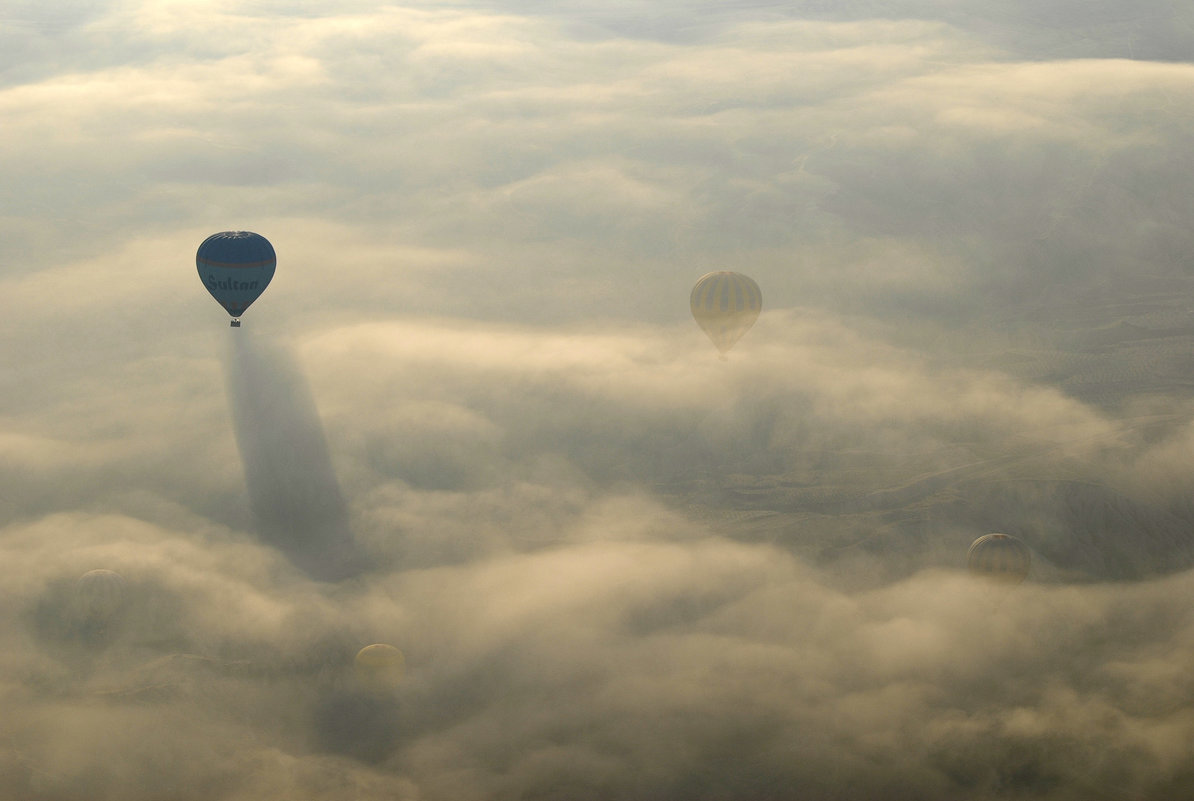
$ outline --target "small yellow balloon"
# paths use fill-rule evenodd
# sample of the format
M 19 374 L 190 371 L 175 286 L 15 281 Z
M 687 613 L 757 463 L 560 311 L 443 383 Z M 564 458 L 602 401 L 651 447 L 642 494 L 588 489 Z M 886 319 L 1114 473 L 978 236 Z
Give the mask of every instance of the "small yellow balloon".
M 390 645 L 378 643 L 363 647 L 357 654 L 354 660 L 354 672 L 359 683 L 365 688 L 372 691 L 389 691 L 395 689 L 402 679 L 405 669 L 405 658 L 400 650 Z
M 732 271 L 719 271 L 706 274 L 699 279 L 690 294 L 690 306 L 694 319 L 710 339 L 723 357 L 746 332 L 752 327 L 759 316 L 762 306 L 762 294 L 756 282 L 747 276 Z

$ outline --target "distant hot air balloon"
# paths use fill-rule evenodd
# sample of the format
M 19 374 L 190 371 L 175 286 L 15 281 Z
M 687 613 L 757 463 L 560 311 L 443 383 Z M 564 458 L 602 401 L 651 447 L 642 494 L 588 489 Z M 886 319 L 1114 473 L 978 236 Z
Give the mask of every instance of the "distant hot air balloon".
M 971 546 L 968 553 L 968 568 L 972 574 L 992 579 L 1006 584 L 1019 584 L 1027 577 L 1030 568 L 1031 556 L 1028 546 L 1016 537 L 1001 533 L 993 533 L 977 538 Z
M 199 246 L 196 256 L 198 272 L 206 288 L 233 318 L 231 327 L 240 327 L 239 318 L 266 288 L 274 275 L 276 264 L 276 254 L 270 242 L 259 234 L 245 231 L 226 231 L 211 235 Z
M 356 655 L 354 661 L 354 673 L 358 683 L 364 689 L 375 692 L 386 692 L 395 689 L 402 679 L 405 669 L 405 658 L 400 650 L 388 644 L 372 644 L 361 649 Z
M 409 729 L 403 712 L 404 704 L 402 694 L 396 691 L 402 677 L 404 660 L 401 650 L 385 644 L 373 644 L 361 649 L 355 656 L 351 680 L 318 698 L 314 706 L 312 721 L 317 744 L 323 750 L 352 757 L 373 764 L 382 762 L 392 755 Z
M 761 312 L 761 291 L 755 281 L 745 275 L 728 271 L 710 272 L 700 278 L 692 289 L 690 300 L 691 311 L 697 323 L 705 332 L 723 357 L 753 325 Z
M 86 621 L 99 624 L 108 622 L 122 609 L 125 601 L 125 579 L 114 571 L 105 569 L 96 569 L 83 574 L 78 580 L 76 586 L 76 596 L 81 616 Z

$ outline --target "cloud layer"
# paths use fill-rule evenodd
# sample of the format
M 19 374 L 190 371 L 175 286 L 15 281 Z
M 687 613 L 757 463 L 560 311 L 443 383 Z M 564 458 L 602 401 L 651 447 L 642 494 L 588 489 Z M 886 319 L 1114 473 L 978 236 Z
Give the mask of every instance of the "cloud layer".
M 304 4 L 233 2 L 10 5 L 0 20 L 0 147 L 7 155 L 0 209 L 0 342 L 12 361 L 0 377 L 0 708 L 0 796 L 17 799 L 408 798 L 414 799 L 1171 798 L 1189 794 L 1192 553 L 1189 274 L 1191 19 L 1171 4 L 790 4 L 612 3 Z M 234 332 L 197 282 L 189 259 L 205 235 L 234 227 L 262 232 L 279 252 L 277 279 Z M 764 314 L 724 363 L 687 316 L 691 283 L 709 269 L 740 269 L 763 287 Z M 966 547 L 991 530 L 1018 535 L 1034 553 L 1029 582 L 1010 592 L 965 575 Z M 373 694 L 353 676 L 353 654 L 373 641 L 401 647 L 409 672 L 396 693 Z M 87 615 L 76 579 L 95 567 L 118 571 L 127 583 L 119 613 Z

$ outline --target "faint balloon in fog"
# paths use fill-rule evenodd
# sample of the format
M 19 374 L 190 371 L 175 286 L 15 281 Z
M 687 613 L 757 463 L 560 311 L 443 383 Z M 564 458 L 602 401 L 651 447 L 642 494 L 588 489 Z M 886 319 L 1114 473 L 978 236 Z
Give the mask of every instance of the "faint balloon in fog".
M 122 576 L 114 571 L 106 569 L 96 569 L 83 574 L 78 580 L 76 586 L 76 596 L 79 608 L 84 618 L 97 622 L 104 622 L 114 617 L 123 607 L 125 602 L 126 584 Z
M 693 316 L 697 323 L 708 336 L 723 357 L 754 324 L 760 314 L 762 299 L 760 289 L 754 280 L 739 273 L 728 271 L 709 272 L 700 278 L 693 288 L 690 297 L 690 305 Z
M 390 645 L 378 643 L 364 647 L 354 657 L 354 674 L 360 686 L 367 690 L 383 692 L 395 689 L 403 677 L 405 670 L 405 658 L 400 650 Z
M 1031 562 L 1031 555 L 1028 546 L 1016 537 L 1001 533 L 993 533 L 977 538 L 971 546 L 968 553 L 968 568 L 972 574 L 1009 584 L 1019 584 L 1028 576 Z

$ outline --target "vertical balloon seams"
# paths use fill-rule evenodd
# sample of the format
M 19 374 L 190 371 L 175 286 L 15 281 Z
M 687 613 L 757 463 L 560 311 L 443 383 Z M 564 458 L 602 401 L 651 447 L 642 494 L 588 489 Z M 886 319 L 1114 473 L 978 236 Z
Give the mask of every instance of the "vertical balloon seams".
M 747 276 L 731 272 L 715 272 L 704 275 L 695 285 L 689 302 L 694 310 L 699 308 L 708 311 L 728 311 L 732 310 L 739 311 L 761 311 L 761 291 L 755 282 Z
M 710 272 L 701 277 L 694 286 L 690 298 L 691 311 L 698 325 L 703 329 L 720 352 L 724 354 L 752 327 L 761 310 L 761 291 L 756 283 L 747 276 L 729 271 Z
M 114 616 L 124 604 L 125 596 L 125 581 L 118 573 L 105 569 L 95 569 L 84 574 L 77 580 L 76 591 L 81 613 L 86 617 L 98 621 L 105 621 Z
M 1019 583 L 1027 577 L 1031 563 L 1031 553 L 1027 545 L 1017 538 L 1006 534 L 994 533 L 980 537 L 974 541 L 968 552 L 968 568 L 972 573 L 1008 582 Z

